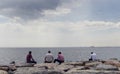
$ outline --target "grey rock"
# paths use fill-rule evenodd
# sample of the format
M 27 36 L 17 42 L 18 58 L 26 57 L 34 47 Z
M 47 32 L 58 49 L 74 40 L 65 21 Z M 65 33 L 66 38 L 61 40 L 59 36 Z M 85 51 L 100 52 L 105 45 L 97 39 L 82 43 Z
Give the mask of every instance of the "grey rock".
M 98 61 L 94 62 L 89 62 L 84 65 L 87 67 L 95 67 L 100 64 L 102 63 L 100 62 L 96 62 Z
M 108 64 L 99 62 L 95 61 L 97 62 L 86 62 L 84 63 L 86 64 L 82 65 L 84 62 L 69 62 L 63 63 L 60 65 L 53 63 L 45 63 L 37 64 L 32 67 L 25 67 L 21 66 L 23 67 L 18 67 L 16 71 L 14 71 L 14 74 L 120 74 L 120 70 L 119 72 L 118 67 L 115 66 L 108 63 L 106 63 Z
M 17 74 L 64 74 L 62 72 L 53 70 L 45 70 L 40 68 L 40 69 L 36 67 L 31 68 L 33 67 L 30 68 L 26 67 L 24 68 L 20 68 L 14 73 Z
M 118 67 L 113 66 L 111 65 L 99 64 L 96 68 L 96 70 L 107 70 L 114 71 L 118 71 L 119 70 Z
M 103 71 L 91 70 L 81 70 L 72 72 L 68 73 L 64 73 L 67 74 L 120 74 L 120 72 L 118 71 Z
M 0 70 L 0 74 L 7 74 L 9 73 L 3 70 Z

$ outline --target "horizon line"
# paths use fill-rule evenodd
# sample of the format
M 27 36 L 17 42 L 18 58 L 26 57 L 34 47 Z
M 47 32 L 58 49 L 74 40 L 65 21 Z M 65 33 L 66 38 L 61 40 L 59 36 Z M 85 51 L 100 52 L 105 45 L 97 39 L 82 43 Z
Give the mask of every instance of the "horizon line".
M 63 46 L 57 47 L 59 46 L 55 46 L 51 47 L 53 46 L 45 47 L 32 47 L 25 46 L 21 47 L 0 47 L 1 48 L 72 48 L 77 47 L 75 48 L 82 47 L 92 47 L 90 48 L 99 47 L 120 47 L 120 46 Z

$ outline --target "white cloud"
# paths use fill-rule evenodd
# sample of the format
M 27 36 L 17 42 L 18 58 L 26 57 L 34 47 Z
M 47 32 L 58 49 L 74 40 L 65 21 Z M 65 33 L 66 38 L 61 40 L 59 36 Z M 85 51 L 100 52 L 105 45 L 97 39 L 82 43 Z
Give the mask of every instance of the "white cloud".
M 17 0 L 19 1 L 14 0 L 10 1 L 9 0 L 5 0 L 0 3 L 0 29 L 0 46 L 6 47 L 11 46 L 29 46 L 33 47 L 38 46 L 45 46 L 43 47 L 50 46 L 89 46 L 93 45 L 98 46 L 110 46 L 114 45 L 115 46 L 120 45 L 120 34 L 119 36 L 120 30 L 120 22 L 100 21 L 90 21 L 86 19 L 89 19 L 94 20 L 92 17 L 94 18 L 94 16 L 92 12 L 91 3 L 91 1 L 89 0 L 50 0 L 50 2 L 49 2 L 46 0 L 39 0 L 41 1 L 35 0 L 30 0 L 28 3 L 28 0 Z M 96 20 L 97 20 L 96 17 L 98 16 L 95 16 L 95 19 Z
M 115 23 L 114 22 L 96 21 L 92 21 L 74 22 L 52 22 L 45 20 L 35 20 L 37 21 L 33 21 L 26 23 L 28 25 L 24 25 L 14 22 L 16 23 L 5 23 L 0 25 L 0 42 L 1 40 L 0 46 L 7 47 L 12 46 L 14 47 L 19 46 L 17 47 L 24 46 L 38 47 L 43 46 L 43 47 L 50 46 L 89 46 L 93 45 L 98 46 L 112 46 L 112 45 L 116 46 L 120 44 L 120 34 L 119 36 L 120 31 L 115 31 L 111 32 L 110 30 L 114 28 L 115 29 L 119 29 L 119 22 Z M 108 32 L 110 33 L 105 33 L 105 31 Z
M 65 0 L 67 1 L 61 0 L 62 3 L 61 6 L 55 8 L 57 9 L 53 10 L 45 10 L 41 13 L 44 15 L 46 16 L 44 17 L 49 17 L 47 16 L 52 17 L 54 17 L 63 16 L 71 13 L 72 11 L 75 7 L 79 7 L 81 5 L 80 2 L 82 1 L 76 0 L 77 1 L 71 0 Z
M 56 8 L 56 10 L 44 10 L 42 14 L 46 16 L 46 17 L 49 16 L 61 16 L 67 14 L 71 12 L 71 9 L 65 8 Z

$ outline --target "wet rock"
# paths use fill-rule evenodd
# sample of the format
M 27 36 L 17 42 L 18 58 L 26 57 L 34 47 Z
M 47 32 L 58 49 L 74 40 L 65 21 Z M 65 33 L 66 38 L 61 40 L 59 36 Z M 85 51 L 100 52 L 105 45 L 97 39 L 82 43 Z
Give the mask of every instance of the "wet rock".
M 0 67 L 0 70 L 8 71 L 9 69 L 9 67 L 5 66 L 7 67 Z
M 104 71 L 92 70 L 76 70 L 78 71 L 74 71 L 67 73 L 64 74 L 120 74 L 120 72 L 118 71 Z
M 69 71 L 66 72 L 69 73 L 76 72 L 83 69 L 85 67 L 82 66 L 80 66 L 78 67 L 71 68 Z
M 47 70 L 36 67 L 21 67 L 23 68 L 18 68 L 15 72 L 15 74 L 64 74 L 62 72 L 53 70 Z
M 32 67 L 36 64 L 32 63 L 19 63 L 21 64 L 17 64 L 16 67 Z
M 96 62 L 98 61 L 94 62 L 90 62 L 85 64 L 85 67 L 95 67 L 101 63 L 102 62 Z
M 40 64 L 35 64 L 34 67 L 42 68 L 47 69 L 53 69 L 57 67 L 57 64 L 53 63 L 42 63 Z
M 102 61 L 103 64 L 112 65 L 118 67 L 120 67 L 120 62 L 117 60 L 109 60 L 105 61 Z
M 111 58 L 108 60 L 117 60 L 118 62 L 118 59 L 116 58 Z
M 113 59 L 111 64 L 111 60 L 106 60 L 108 61 L 101 61 L 103 62 L 97 61 L 92 62 L 94 61 L 92 61 L 88 62 L 90 61 L 85 62 L 87 61 L 79 62 L 69 62 L 63 63 L 60 65 L 53 63 L 47 63 L 35 64 L 35 65 L 31 67 L 27 67 L 25 66 L 26 67 L 21 66 L 23 67 L 17 67 L 17 70 L 13 72 L 15 73 L 13 74 L 120 74 L 119 68 L 118 67 L 113 65 L 112 63 L 119 63 L 119 61 L 114 60 L 113 62 Z
M 8 72 L 3 70 L 0 70 L 0 74 L 8 74 Z
M 67 62 L 63 64 L 68 65 L 79 66 L 83 66 L 84 64 L 84 62 Z
M 107 70 L 114 71 L 118 71 L 119 70 L 118 67 L 117 67 L 110 65 L 103 64 L 99 64 L 96 68 L 96 70 Z
M 72 65 L 60 64 L 62 65 L 59 65 L 54 69 L 58 71 L 66 72 L 75 67 Z

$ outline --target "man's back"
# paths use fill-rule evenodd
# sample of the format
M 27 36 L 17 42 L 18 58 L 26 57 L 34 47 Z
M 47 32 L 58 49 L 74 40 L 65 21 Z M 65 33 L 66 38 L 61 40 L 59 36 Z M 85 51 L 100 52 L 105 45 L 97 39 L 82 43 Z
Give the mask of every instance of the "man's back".
M 29 54 L 26 56 L 26 61 L 27 63 L 31 62 L 32 56 L 33 55 Z
M 96 53 L 92 53 L 91 56 L 92 60 L 95 61 L 96 59 Z
M 33 59 L 32 55 L 32 51 L 29 51 L 28 55 L 26 57 L 26 62 L 29 63 L 36 63 L 34 64 L 38 63 Z
M 58 60 L 63 61 L 64 61 L 64 56 L 62 54 L 58 54 Z
M 49 63 L 53 62 L 54 59 L 53 54 L 49 53 L 47 53 L 45 57 L 45 63 Z

